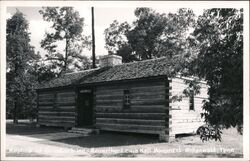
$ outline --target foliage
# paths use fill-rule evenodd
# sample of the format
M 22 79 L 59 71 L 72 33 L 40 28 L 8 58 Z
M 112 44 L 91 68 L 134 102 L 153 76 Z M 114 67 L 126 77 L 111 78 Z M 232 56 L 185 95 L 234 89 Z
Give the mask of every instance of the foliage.
M 105 40 L 106 44 L 105 48 L 108 50 L 109 54 L 115 54 L 118 49 L 123 48 L 121 47 L 127 43 L 123 40 L 126 40 L 126 36 L 125 36 L 130 29 L 131 29 L 130 25 L 126 22 L 119 24 L 120 23 L 116 20 L 114 20 L 112 24 L 110 24 L 109 28 L 105 29 L 104 33 L 105 35 Z
M 200 140 L 201 138 L 202 142 L 212 140 L 218 141 L 217 140 L 221 142 L 222 138 L 221 137 L 222 132 L 220 127 L 217 127 L 209 125 L 207 126 L 202 126 L 197 129 L 197 134 L 200 135 Z
M 192 62 L 189 67 L 189 75 L 195 75 L 206 80 L 209 86 L 209 101 L 205 101 L 203 108 L 206 112 L 201 115 L 205 118 L 205 121 L 214 126 L 222 125 L 227 128 L 231 126 L 237 127 L 239 131 L 242 131 L 243 117 L 243 11 L 235 9 L 208 9 L 198 19 L 196 27 L 193 33 L 194 37 L 193 40 L 198 52 L 197 57 Z
M 91 43 L 88 41 L 88 37 L 82 35 L 84 22 L 84 18 L 81 18 L 78 12 L 73 9 L 73 7 L 44 7 L 43 10 L 38 11 L 42 14 L 44 20 L 52 23 L 51 29 L 54 29 L 50 32 L 46 32 L 45 37 L 41 42 L 41 47 L 48 51 L 48 54 L 46 54 L 46 60 L 50 62 L 50 66 L 56 74 L 68 71 L 85 69 L 88 68 L 90 62 L 86 56 L 82 55 L 83 48 L 88 46 Z M 65 48 L 64 52 L 56 50 L 58 47 L 58 43 L 62 43 L 63 40 L 65 43 Z
M 36 78 L 37 82 L 40 84 L 44 82 L 49 81 L 54 78 L 58 76 L 56 72 L 52 70 L 56 68 L 52 66 L 54 65 L 52 64 L 46 64 L 41 58 L 40 61 L 36 63 L 33 65 L 33 69 L 34 69 L 32 73 Z
M 7 20 L 7 29 L 6 34 L 7 32 L 6 42 L 7 50 L 6 48 L 7 58 L 7 86 L 6 90 L 7 102 L 7 112 L 13 114 L 14 122 L 17 123 L 18 116 L 21 111 L 25 111 L 28 113 L 30 113 L 35 105 L 35 92 L 34 88 L 36 83 L 35 77 L 31 74 L 33 70 L 32 65 L 39 57 L 34 53 L 34 48 L 30 44 L 30 39 L 28 31 L 28 23 L 24 16 L 21 12 L 17 10 L 15 14 L 11 18 Z
M 136 61 L 164 56 L 171 58 L 171 65 L 174 69 L 172 76 L 179 72 L 183 76 L 187 76 L 195 79 L 191 81 L 187 81 L 188 88 L 183 91 L 183 96 L 175 96 L 173 99 L 179 101 L 184 96 L 188 96 L 192 90 L 194 94 L 198 94 L 200 89 L 198 82 L 202 79 L 206 81 L 209 87 L 208 93 L 209 95 L 209 100 L 205 100 L 203 107 L 205 111 L 202 115 L 210 126 L 214 127 L 219 141 L 221 128 L 237 127 L 242 134 L 243 116 L 243 10 L 233 9 L 223 9 L 217 8 L 205 10 L 204 13 L 195 20 L 195 16 L 191 9 L 179 9 L 177 13 L 170 13 L 166 15 L 157 13 L 153 10 L 148 8 L 136 8 L 135 13 L 136 19 L 131 26 L 127 23 L 119 23 L 115 21 L 105 30 L 106 46 L 110 53 L 120 55 L 125 58 L 125 62 Z M 111 38 L 113 40 L 106 40 Z
M 123 57 L 124 62 L 137 61 L 154 58 L 158 57 L 167 56 L 171 58 L 176 55 L 183 55 L 184 52 L 186 52 L 187 48 L 186 38 L 189 30 L 193 25 L 195 21 L 195 16 L 192 10 L 180 8 L 176 14 L 169 13 L 168 15 L 158 13 L 150 8 L 136 8 L 135 12 L 136 20 L 130 25 L 126 22 L 120 24 L 115 20 L 105 31 L 106 48 L 110 54 L 115 54 L 119 55 Z

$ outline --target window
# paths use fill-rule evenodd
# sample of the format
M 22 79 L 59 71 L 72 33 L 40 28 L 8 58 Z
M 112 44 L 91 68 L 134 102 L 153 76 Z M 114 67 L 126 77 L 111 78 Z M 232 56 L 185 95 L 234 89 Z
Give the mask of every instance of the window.
M 123 100 L 123 109 L 129 109 L 130 107 L 130 91 L 128 90 L 124 90 L 124 92 L 123 97 L 124 95 Z
M 189 110 L 194 110 L 194 91 L 192 90 L 190 91 L 189 100 Z

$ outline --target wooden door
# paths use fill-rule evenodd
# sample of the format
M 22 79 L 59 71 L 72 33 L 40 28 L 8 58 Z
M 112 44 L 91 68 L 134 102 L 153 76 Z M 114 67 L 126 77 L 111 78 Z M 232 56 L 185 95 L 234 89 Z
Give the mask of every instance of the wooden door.
M 93 124 L 93 95 L 92 90 L 88 89 L 81 89 L 83 90 L 79 90 L 78 99 L 78 127 L 89 126 Z

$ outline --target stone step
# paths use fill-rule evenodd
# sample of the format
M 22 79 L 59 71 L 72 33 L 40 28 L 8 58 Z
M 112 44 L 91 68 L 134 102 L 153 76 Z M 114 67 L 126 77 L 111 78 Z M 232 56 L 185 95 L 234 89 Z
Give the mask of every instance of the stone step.
M 89 128 L 77 128 L 73 127 L 72 129 L 67 132 L 76 133 L 87 135 L 96 134 L 100 133 L 99 132 L 99 129 Z
M 92 132 L 96 129 L 90 128 L 76 128 L 74 127 L 70 130 L 77 131 L 83 131 L 88 132 Z
M 90 133 L 83 132 L 81 131 L 76 131 L 70 130 L 67 132 L 71 133 L 82 134 L 84 136 L 88 136 L 92 134 Z

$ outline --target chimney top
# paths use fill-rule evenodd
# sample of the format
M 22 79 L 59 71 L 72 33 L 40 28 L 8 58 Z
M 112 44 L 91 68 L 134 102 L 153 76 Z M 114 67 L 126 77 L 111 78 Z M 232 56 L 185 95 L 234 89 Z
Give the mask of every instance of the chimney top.
M 122 64 L 122 57 L 117 55 L 102 55 L 104 56 L 100 56 L 99 59 L 99 63 L 101 68 L 104 67 L 113 67 L 113 66 Z

